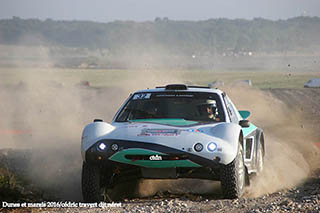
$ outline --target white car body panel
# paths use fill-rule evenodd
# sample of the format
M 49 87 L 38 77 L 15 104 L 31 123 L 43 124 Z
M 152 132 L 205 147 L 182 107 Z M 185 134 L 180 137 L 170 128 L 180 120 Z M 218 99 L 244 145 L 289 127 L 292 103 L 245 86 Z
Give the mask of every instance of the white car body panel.
M 179 127 L 160 124 L 148 123 L 141 123 L 137 122 L 131 123 L 114 123 L 113 125 L 103 122 L 95 122 L 87 125 L 84 130 L 82 136 L 82 156 L 85 161 L 85 152 L 93 145 L 100 140 L 105 139 L 112 139 L 152 143 L 170 147 L 182 151 L 188 152 L 211 160 L 215 157 L 219 157 L 221 159 L 220 163 L 227 164 L 233 161 L 237 154 L 239 134 L 241 130 L 241 126 L 230 123 L 219 123 L 207 125 L 198 125 L 190 127 Z M 175 130 L 178 134 L 166 133 L 140 134 L 147 130 L 163 131 L 170 130 Z M 207 149 L 207 145 L 211 142 L 215 142 L 218 147 L 213 153 Z M 204 148 L 201 152 L 196 152 L 193 148 L 196 143 L 200 143 L 203 144 Z

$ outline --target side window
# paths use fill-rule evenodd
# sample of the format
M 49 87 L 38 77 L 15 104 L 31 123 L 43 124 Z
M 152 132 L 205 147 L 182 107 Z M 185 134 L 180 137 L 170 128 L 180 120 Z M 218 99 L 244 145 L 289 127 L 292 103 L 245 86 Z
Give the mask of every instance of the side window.
M 225 100 L 228 112 L 230 116 L 230 118 L 233 123 L 237 123 L 239 122 L 237 116 L 236 117 L 236 112 L 231 101 L 230 100 L 227 96 L 225 96 Z

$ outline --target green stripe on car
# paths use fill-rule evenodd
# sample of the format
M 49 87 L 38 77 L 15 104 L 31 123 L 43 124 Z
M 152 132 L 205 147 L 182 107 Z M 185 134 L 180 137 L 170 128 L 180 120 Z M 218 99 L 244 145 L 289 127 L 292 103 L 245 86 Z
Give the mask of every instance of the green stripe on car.
M 168 155 L 166 154 L 145 149 L 131 148 L 133 149 L 126 149 L 118 152 L 111 156 L 109 159 L 110 160 L 118 162 L 123 163 L 139 166 L 149 168 L 162 168 L 183 167 L 201 167 L 200 165 L 193 162 L 189 160 L 139 160 L 133 161 L 135 160 L 128 159 L 124 156 L 129 155 L 151 155 L 149 156 L 155 155 L 153 156 L 160 155 Z

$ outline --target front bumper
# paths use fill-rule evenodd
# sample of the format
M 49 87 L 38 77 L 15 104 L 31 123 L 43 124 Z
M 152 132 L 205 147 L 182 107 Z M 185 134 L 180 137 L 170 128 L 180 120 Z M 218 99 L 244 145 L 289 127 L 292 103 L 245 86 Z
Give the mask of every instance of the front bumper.
M 214 168 L 218 168 L 222 165 L 219 158 L 213 159 L 212 160 L 193 154 L 192 151 L 183 151 L 179 150 L 169 147 L 157 144 L 144 142 L 121 140 L 108 139 L 104 139 L 97 142 L 86 151 L 85 156 L 86 161 L 93 163 L 110 164 L 118 164 L 116 163 L 131 165 L 146 168 L 195 168 L 199 167 Z M 102 143 L 106 145 L 102 151 L 98 145 Z

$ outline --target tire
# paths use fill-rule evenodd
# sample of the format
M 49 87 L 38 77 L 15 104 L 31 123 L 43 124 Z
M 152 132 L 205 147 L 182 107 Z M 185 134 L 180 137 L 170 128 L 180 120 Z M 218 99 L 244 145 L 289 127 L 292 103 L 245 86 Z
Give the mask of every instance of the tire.
M 103 201 L 103 194 L 101 191 L 100 183 L 101 179 L 100 171 L 99 167 L 96 166 L 85 162 L 83 162 L 82 173 L 82 193 L 84 202 L 96 202 Z
M 224 198 L 228 199 L 232 199 L 239 198 L 243 195 L 246 183 L 246 168 L 244 162 L 243 153 L 243 149 L 241 145 L 239 144 L 238 152 L 236 157 L 233 162 L 227 165 L 223 166 L 220 172 L 220 176 L 222 192 L 223 192 Z
M 261 143 L 259 143 L 258 146 L 257 154 L 256 169 L 257 172 L 256 173 L 258 176 L 263 170 L 264 166 L 264 162 L 263 151 Z

